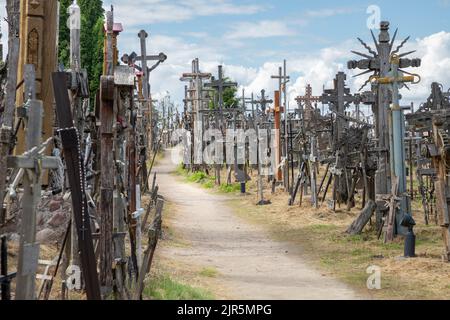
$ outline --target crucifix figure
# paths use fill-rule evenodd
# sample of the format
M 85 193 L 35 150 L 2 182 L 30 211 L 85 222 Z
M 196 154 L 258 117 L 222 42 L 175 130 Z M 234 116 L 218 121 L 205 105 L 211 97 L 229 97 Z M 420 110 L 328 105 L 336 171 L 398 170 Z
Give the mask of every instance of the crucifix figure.
M 150 94 L 149 81 L 149 77 L 151 72 L 159 66 L 159 65 L 167 60 L 167 56 L 163 53 L 158 53 L 160 54 L 147 56 L 146 39 L 148 38 L 148 34 L 145 30 L 141 30 L 138 34 L 140 40 L 141 50 L 141 56 L 136 56 L 136 61 L 141 61 L 142 65 L 143 78 L 144 80 L 143 91 L 144 99 L 149 99 Z M 156 64 L 149 68 L 148 67 L 148 61 L 157 61 Z

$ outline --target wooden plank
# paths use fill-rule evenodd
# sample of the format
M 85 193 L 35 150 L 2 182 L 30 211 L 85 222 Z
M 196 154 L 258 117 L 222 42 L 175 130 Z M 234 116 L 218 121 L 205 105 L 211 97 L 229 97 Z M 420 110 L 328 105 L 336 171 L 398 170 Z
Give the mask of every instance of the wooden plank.
M 9 154 L 11 148 L 10 144 L 13 131 L 15 116 L 16 91 L 17 81 L 17 73 L 19 57 L 20 40 L 19 39 L 19 20 L 20 16 L 19 14 L 20 0 L 7 0 L 7 7 L 8 17 L 10 25 L 8 39 L 8 56 L 7 81 L 5 89 L 5 93 L 4 110 L 0 117 L 0 216 L 3 209 L 3 202 L 6 183 L 7 166 L 6 162 L 6 158 Z
M 72 203 L 75 225 L 77 230 L 79 253 L 80 251 L 81 268 L 84 276 L 87 298 L 90 300 L 101 300 L 100 287 L 98 280 L 97 269 L 97 265 L 95 257 L 90 222 L 84 188 L 85 182 L 84 170 L 79 171 L 82 167 L 82 157 L 80 153 L 79 146 L 78 136 L 75 128 L 61 131 L 61 135 L 66 163 L 69 182 L 71 187 Z M 70 102 L 66 85 L 67 77 L 65 73 L 61 72 L 53 73 L 53 84 L 59 128 L 73 128 L 72 115 L 70 109 Z
M 36 243 L 36 208 L 41 196 L 41 174 L 40 169 L 25 171 L 23 182 L 24 192 L 22 199 L 22 204 L 23 210 L 21 228 L 21 238 L 19 252 L 18 273 L 17 277 L 16 296 L 17 300 L 35 300 L 35 278 L 37 270 L 37 262 L 39 251 L 39 247 Z M 42 102 L 37 100 L 29 100 L 28 121 L 26 131 L 26 149 L 30 150 L 40 145 L 41 139 L 42 121 L 43 109 Z M 36 261 L 33 260 L 36 255 Z
M 11 157 L 7 157 L 7 164 L 9 168 L 15 168 L 34 169 L 36 166 L 36 159 L 28 157 L 19 156 L 15 157 L 9 156 Z M 42 169 L 54 169 L 58 168 L 58 164 L 59 162 L 57 158 L 55 157 L 46 157 L 41 159 L 41 161 L 40 165 Z
M 156 212 L 154 220 L 148 232 L 148 236 L 149 240 L 148 242 L 148 246 L 144 254 L 143 262 L 140 270 L 138 283 L 135 295 L 135 300 L 141 299 L 142 294 L 144 287 L 145 276 L 149 273 L 153 260 L 154 253 L 156 249 L 157 244 L 160 234 L 162 226 L 162 212 L 164 204 L 164 200 L 160 198 L 157 201 L 156 208 Z
M 101 98 L 100 113 L 100 161 L 101 165 L 100 182 L 100 198 L 99 215 L 101 219 L 100 232 L 100 284 L 105 294 L 109 294 L 112 290 L 113 284 L 113 250 L 112 246 L 113 220 L 114 186 L 115 169 L 113 149 L 114 145 L 113 127 L 115 123 L 114 108 L 114 76 L 102 76 L 100 81 L 101 85 L 100 94 Z

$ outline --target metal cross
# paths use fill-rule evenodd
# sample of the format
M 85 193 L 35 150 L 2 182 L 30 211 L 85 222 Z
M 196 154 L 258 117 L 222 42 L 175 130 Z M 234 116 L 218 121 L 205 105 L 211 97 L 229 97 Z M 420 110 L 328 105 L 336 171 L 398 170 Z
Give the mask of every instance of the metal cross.
M 222 111 L 223 109 L 223 94 L 225 89 L 228 88 L 237 87 L 238 85 L 237 83 L 233 82 L 228 82 L 224 81 L 223 66 L 219 65 L 218 68 L 218 77 L 217 81 L 213 76 L 210 83 L 206 83 L 205 86 L 208 87 L 216 89 L 218 93 L 218 100 L 219 110 Z

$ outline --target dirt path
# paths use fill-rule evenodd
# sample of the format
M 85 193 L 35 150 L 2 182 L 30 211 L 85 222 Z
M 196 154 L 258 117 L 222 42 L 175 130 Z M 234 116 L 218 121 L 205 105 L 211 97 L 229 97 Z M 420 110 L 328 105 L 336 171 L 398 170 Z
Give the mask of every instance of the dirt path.
M 177 213 L 173 223 L 175 233 L 189 243 L 188 247 L 178 248 L 174 247 L 164 248 L 162 254 L 185 263 L 214 268 L 219 272 L 218 280 L 233 299 L 267 299 L 271 300 L 284 299 L 358 299 L 357 294 L 345 285 L 333 279 L 323 275 L 305 263 L 297 249 L 288 244 L 273 241 L 262 228 L 252 225 L 237 217 L 225 202 L 230 198 L 218 195 L 214 195 L 194 185 L 183 183 L 170 173 L 177 167 L 170 160 L 169 151 L 155 170 L 158 175 L 158 182 L 162 195 L 177 206 Z

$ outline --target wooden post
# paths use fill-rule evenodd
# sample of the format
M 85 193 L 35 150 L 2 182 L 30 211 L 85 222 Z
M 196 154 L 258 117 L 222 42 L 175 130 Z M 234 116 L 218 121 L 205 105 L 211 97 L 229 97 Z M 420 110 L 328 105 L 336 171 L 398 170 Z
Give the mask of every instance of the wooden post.
M 57 168 L 57 163 L 55 158 L 41 157 L 33 152 L 41 145 L 41 140 L 43 109 L 41 101 L 35 100 L 34 73 L 34 65 L 25 65 L 25 92 L 29 93 L 29 99 L 27 103 L 29 107 L 27 111 L 26 144 L 27 153 L 22 156 L 16 157 L 8 157 L 8 167 L 25 169 L 25 173 L 23 176 L 23 182 L 24 194 L 22 198 L 22 205 L 23 209 L 21 227 L 21 238 L 20 242 L 16 294 L 16 300 L 35 300 L 35 281 L 39 252 L 39 245 L 36 241 L 36 208 L 41 197 L 41 187 L 42 169 Z
M 1 220 L 6 219 L 6 211 L 3 207 L 4 192 L 6 183 L 7 166 L 6 159 L 10 152 L 11 148 L 11 140 L 13 132 L 15 111 L 16 91 L 20 41 L 19 40 L 19 20 L 20 16 L 19 14 L 20 0 L 7 0 L 7 7 L 8 17 L 10 24 L 8 45 L 8 57 L 7 80 L 5 91 L 5 97 L 4 110 L 0 118 L 0 224 L 4 222 Z
M 57 60 L 56 40 L 57 38 L 57 12 L 58 2 L 54 0 L 21 0 L 20 5 L 20 49 L 18 69 L 18 80 L 24 79 L 24 64 L 34 64 L 36 75 L 36 93 L 37 99 L 43 101 L 43 112 L 45 116 L 42 128 L 43 130 L 42 138 L 43 142 L 53 135 L 54 116 L 53 105 L 54 99 L 52 90 L 51 77 L 52 72 L 56 70 Z M 19 130 L 16 150 L 16 154 L 22 154 L 25 150 L 25 134 Z M 17 105 L 21 106 L 24 101 L 24 89 L 22 85 L 17 92 Z
M 85 189 L 85 176 L 83 168 L 83 158 L 80 152 L 80 145 L 76 128 L 73 127 L 73 122 L 70 110 L 70 103 L 66 85 L 67 81 L 67 77 L 65 73 L 53 73 L 53 86 L 55 95 L 56 107 L 61 136 L 67 168 L 67 174 L 71 189 L 72 206 L 74 214 L 75 226 L 77 230 L 78 247 L 79 247 L 81 265 L 86 287 L 86 295 L 89 300 L 100 300 L 101 297 L 97 271 L 97 264 L 95 258 L 92 236 Z M 110 242 L 109 246 L 112 247 Z
M 141 270 L 139 274 L 139 279 L 135 299 L 140 299 L 144 288 L 144 281 L 146 276 L 150 270 L 152 264 L 154 253 L 156 249 L 157 242 L 161 232 L 162 222 L 162 212 L 164 204 L 164 200 L 160 199 L 157 200 L 155 217 L 151 227 L 149 228 L 148 235 L 149 239 L 147 248 L 144 254 L 144 258 L 142 263 Z
M 282 181 L 283 177 L 282 175 L 282 171 L 280 167 L 281 163 L 281 112 L 283 112 L 283 108 L 281 108 L 280 103 L 280 91 L 275 91 L 274 98 L 275 104 L 273 112 L 274 112 L 275 134 L 275 140 L 274 144 L 275 154 L 275 176 L 278 181 Z
M 101 172 L 100 203 L 99 207 L 101 220 L 100 233 L 100 250 L 101 254 L 100 259 L 100 283 L 104 290 L 104 294 L 109 293 L 112 288 L 113 281 L 112 270 L 113 265 L 112 238 L 113 225 L 114 177 L 114 160 L 112 151 L 113 149 L 113 127 L 115 122 L 114 115 L 114 76 L 102 76 L 100 94 L 102 98 L 101 104 L 100 117 L 101 149 L 100 147 L 101 163 Z

